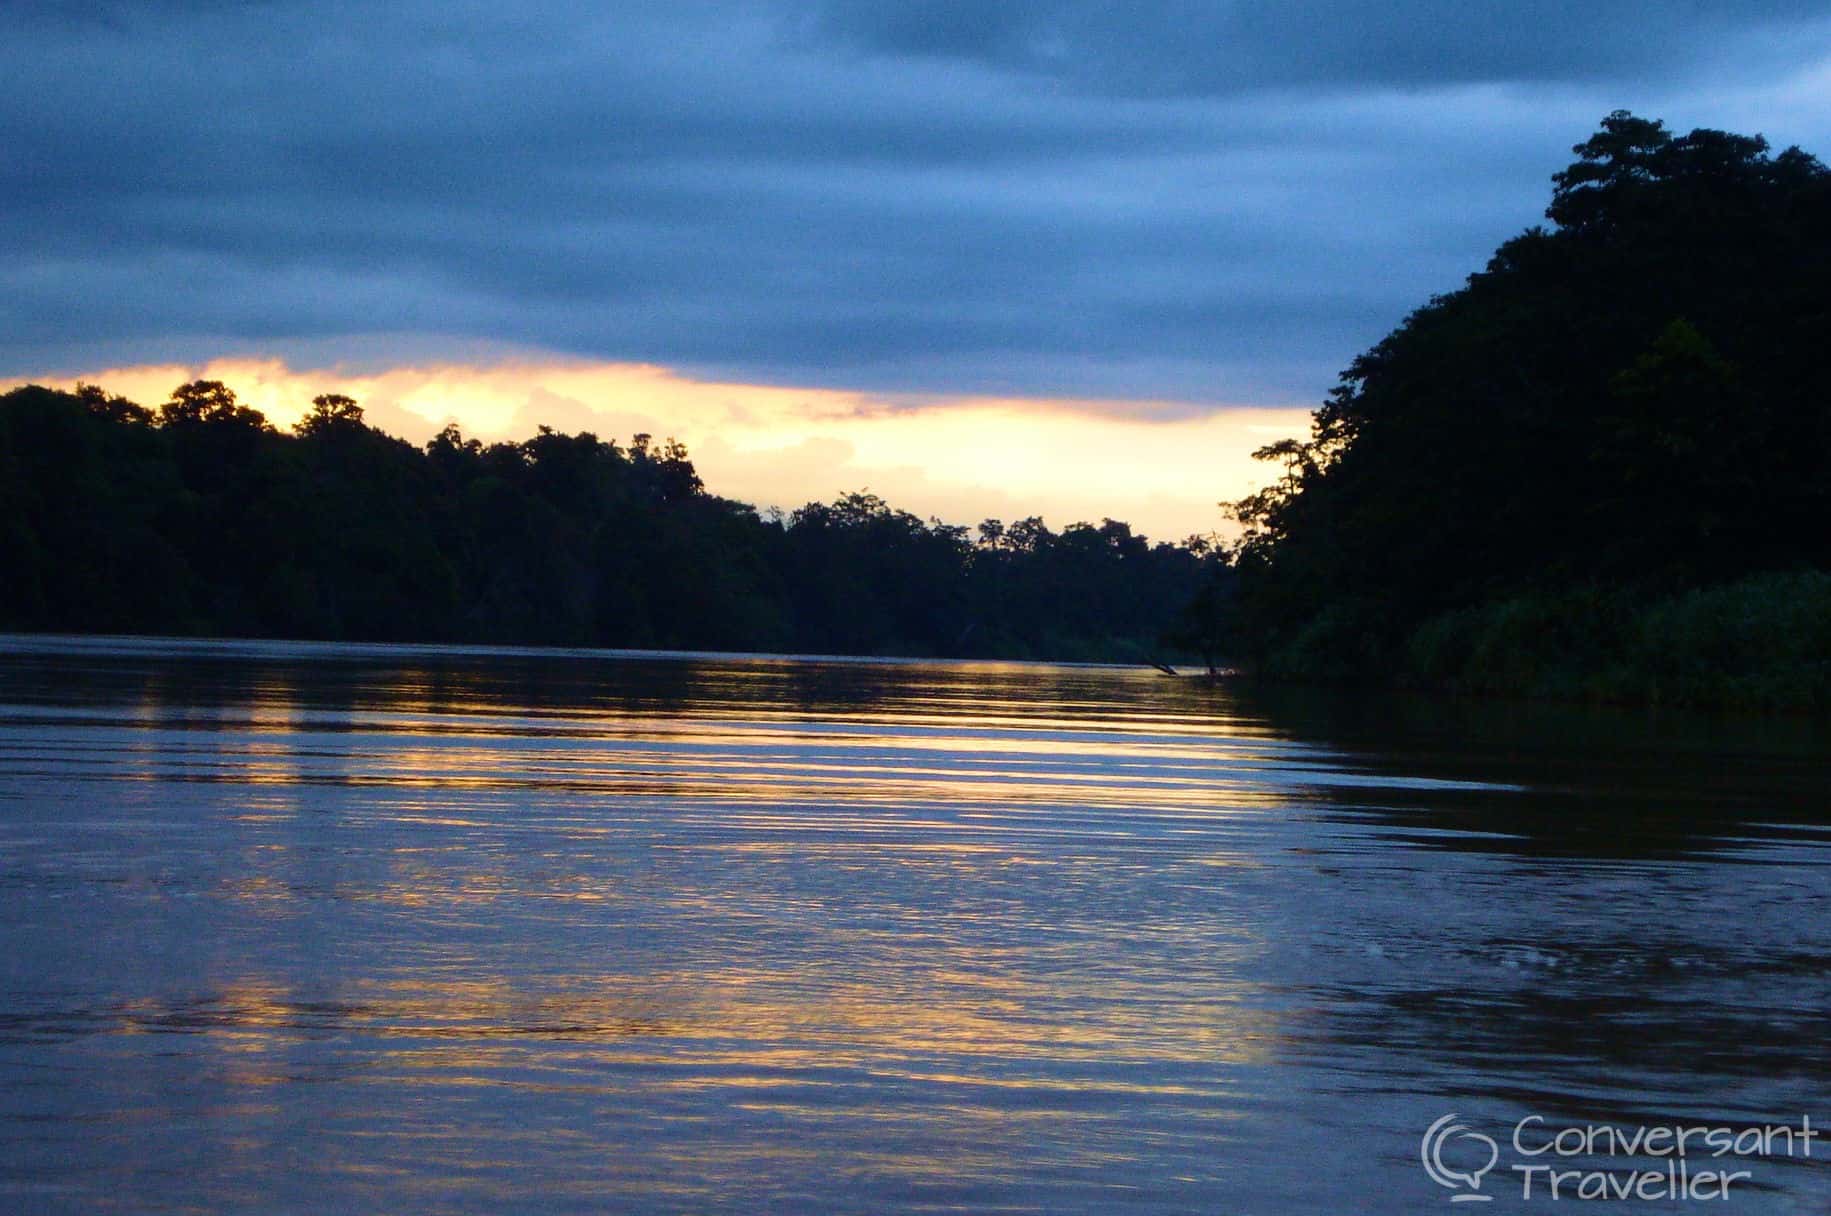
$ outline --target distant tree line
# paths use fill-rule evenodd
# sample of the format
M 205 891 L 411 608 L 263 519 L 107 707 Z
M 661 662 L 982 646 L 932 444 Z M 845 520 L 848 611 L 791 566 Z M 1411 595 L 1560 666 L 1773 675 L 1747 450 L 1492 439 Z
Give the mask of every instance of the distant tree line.
M 1831 171 L 1796 147 L 1772 155 L 1764 139 L 1705 129 L 1675 136 L 1659 123 L 1616 111 L 1555 179 L 1548 220 L 1505 243 L 1461 289 L 1433 299 L 1349 367 L 1306 438 L 1263 449 L 1284 475 L 1234 508 L 1247 530 L 1234 555 L 1240 582 L 1222 628 L 1232 648 L 1262 672 L 1329 677 L 1408 678 L 1499 690 L 1797 705 L 1831 703 L 1831 483 Z
M 449 426 L 421 449 L 370 427 L 354 399 L 323 395 L 290 433 L 279 432 L 219 381 L 192 381 L 154 411 L 87 384 L 70 393 L 31 385 L 0 396 L 0 629 L 954 656 L 1140 660 L 1157 654 L 1182 609 L 1217 573 L 1221 560 L 1205 543 L 1151 544 L 1124 523 L 1073 524 L 1057 534 L 1036 518 L 967 529 L 917 517 L 864 492 L 805 506 L 781 519 L 707 492 L 684 446 L 638 434 L 627 445 L 543 428 L 527 441 L 484 444 Z

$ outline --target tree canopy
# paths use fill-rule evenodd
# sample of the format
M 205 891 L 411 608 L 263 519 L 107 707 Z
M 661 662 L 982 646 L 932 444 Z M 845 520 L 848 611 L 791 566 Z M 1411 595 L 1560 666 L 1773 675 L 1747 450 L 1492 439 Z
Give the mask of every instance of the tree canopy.
M 1309 438 L 1276 444 L 1258 454 L 1283 466 L 1281 479 L 1233 508 L 1247 529 L 1234 554 L 1242 581 L 1234 634 L 1243 651 L 1264 658 L 1296 645 L 1323 647 L 1335 662 L 1366 667 L 1386 662 L 1396 641 L 1430 616 L 1516 595 L 1580 586 L 1638 587 L 1657 592 L 1710 585 L 1764 571 L 1831 567 L 1831 172 L 1797 147 L 1773 155 L 1763 138 L 1702 129 L 1675 136 L 1661 124 L 1618 110 L 1574 150 L 1578 160 L 1554 177 L 1548 221 L 1506 242 L 1461 289 L 1432 299 L 1351 364 L 1314 418 Z
M 1039 518 L 967 529 L 918 518 L 862 491 L 773 518 L 707 491 L 684 445 L 639 434 L 627 444 L 542 428 L 527 441 L 484 444 L 450 425 L 420 450 L 370 427 L 353 398 L 323 394 L 288 434 L 278 431 L 219 381 L 192 381 L 153 411 L 89 385 L 72 393 L 27 386 L 0 397 L 0 629 L 22 629 L 1068 659 L 1143 658 L 1217 563 L 1204 546 L 1150 544 L 1123 523 L 1077 524 L 1055 534 Z

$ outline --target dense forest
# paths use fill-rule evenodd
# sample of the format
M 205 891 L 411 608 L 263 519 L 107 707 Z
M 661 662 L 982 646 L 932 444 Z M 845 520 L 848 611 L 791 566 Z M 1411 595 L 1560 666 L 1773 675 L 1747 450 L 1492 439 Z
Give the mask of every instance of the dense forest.
M 964 528 L 919 519 L 863 492 L 805 506 L 780 520 L 707 492 L 683 446 L 638 435 L 627 445 L 545 429 L 525 442 L 484 444 L 449 426 L 421 450 L 366 425 L 357 401 L 322 395 L 290 434 L 277 430 L 218 381 L 194 381 L 153 410 L 87 385 L 72 393 L 30 385 L 0 398 L 0 629 L 275 637 L 1141 661 L 1155 656 L 1179 609 L 1216 577 L 1221 559 L 1204 544 L 1152 544 L 1115 520 L 1052 531 L 1036 518 Z
M 1244 533 L 1223 552 L 1202 541 L 1153 545 L 1115 520 L 1052 531 L 1036 518 L 964 528 L 915 517 L 863 492 L 771 517 L 706 491 L 684 447 L 638 434 L 626 448 L 584 432 L 485 445 L 450 427 L 420 449 L 368 427 L 355 400 L 326 395 L 286 434 L 214 381 L 189 382 L 153 410 L 87 385 L 73 393 L 28 386 L 0 397 L 0 629 L 1144 661 L 1174 649 L 1272 676 L 1360 680 L 1551 696 L 1788 708 L 1831 708 L 1831 170 L 1795 147 L 1773 154 L 1764 139 L 1702 128 L 1684 135 L 1618 110 L 1554 178 L 1548 221 L 1506 242 L 1461 289 L 1432 299 L 1349 367 L 1303 438 L 1258 452 L 1283 469 L 1272 485 L 1232 506 Z
M 1227 636 L 1257 671 L 1288 676 L 1353 677 L 1549 695 L 1790 707 L 1831 706 L 1831 296 L 1831 172 L 1797 147 L 1772 155 L 1764 139 L 1705 129 L 1675 136 L 1660 123 L 1616 111 L 1556 178 L 1545 226 L 1509 239 L 1462 289 L 1433 299 L 1349 367 L 1303 440 L 1284 441 L 1257 454 L 1284 467 L 1279 481 L 1233 508 L 1247 529 L 1234 554 L 1239 594 L 1228 607 Z

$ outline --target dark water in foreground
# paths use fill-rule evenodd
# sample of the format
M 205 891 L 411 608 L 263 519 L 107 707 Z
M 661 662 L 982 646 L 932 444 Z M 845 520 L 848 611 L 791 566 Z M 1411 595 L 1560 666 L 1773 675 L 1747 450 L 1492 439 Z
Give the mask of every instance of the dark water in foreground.
M 1441 705 L 1256 702 L 1148 672 L 970 664 L 886 664 L 0 638 L 0 1212 L 954 1211 L 1287 1213 L 1448 1211 L 1489 1152 L 1468 1134 L 1441 1138 L 1447 1187 L 1423 1169 L 1419 1137 L 1443 1114 L 1497 1142 L 1498 1161 L 1462 1212 L 1555 1209 L 1542 1187 L 1525 1200 L 1516 1163 L 1668 1172 L 1669 1156 L 1522 1157 L 1508 1141 L 1521 1118 L 1530 1149 L 1564 1126 L 1831 1126 L 1831 741 L 1823 727 Z M 1725 1201 L 1628 1200 L 1617 1210 L 1831 1211 L 1831 1138 L 1804 1154 L 1714 1158 L 1693 1139 L 1685 1170 L 1746 1169 Z

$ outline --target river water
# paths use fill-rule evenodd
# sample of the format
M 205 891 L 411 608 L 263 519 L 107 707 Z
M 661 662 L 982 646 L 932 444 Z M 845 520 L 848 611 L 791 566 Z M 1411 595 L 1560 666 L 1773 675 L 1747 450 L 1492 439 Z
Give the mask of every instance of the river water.
M 1595 1210 L 1831 1211 L 1831 1145 L 1804 1139 L 1801 1118 L 1831 1130 L 1831 735 L 1823 724 L 1395 700 L 1279 698 L 1103 667 L 0 637 L 0 1210 L 23 1212 L 1381 1212 L 1547 1209 L 1600 1173 L 1643 1189 Z M 1631 1150 L 1565 1134 L 1586 1127 L 1644 1136 Z M 1768 1137 L 1713 1155 L 1703 1131 Z M 1691 1129 L 1683 1158 L 1649 1131 Z M 1715 1199 L 1708 1171 L 1740 1172 Z

